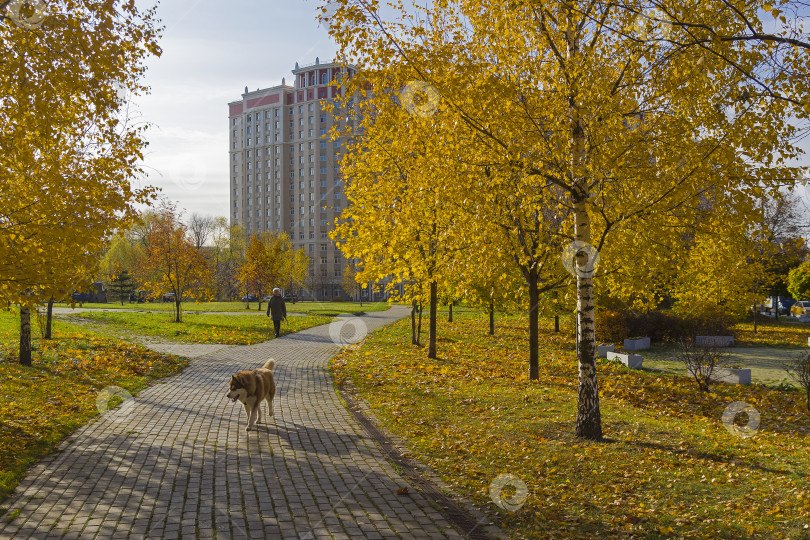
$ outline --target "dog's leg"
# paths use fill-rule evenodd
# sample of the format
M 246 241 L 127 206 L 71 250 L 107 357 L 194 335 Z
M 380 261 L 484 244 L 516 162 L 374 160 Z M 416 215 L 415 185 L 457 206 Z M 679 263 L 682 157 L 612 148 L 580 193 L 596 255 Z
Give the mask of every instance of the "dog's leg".
M 266 399 L 266 400 L 268 407 L 268 418 L 271 418 L 275 416 L 274 414 L 274 410 L 273 397 L 269 396 Z
M 249 417 L 248 424 L 246 431 L 256 430 L 256 420 L 258 416 L 257 408 L 259 407 L 254 406 L 250 411 Z

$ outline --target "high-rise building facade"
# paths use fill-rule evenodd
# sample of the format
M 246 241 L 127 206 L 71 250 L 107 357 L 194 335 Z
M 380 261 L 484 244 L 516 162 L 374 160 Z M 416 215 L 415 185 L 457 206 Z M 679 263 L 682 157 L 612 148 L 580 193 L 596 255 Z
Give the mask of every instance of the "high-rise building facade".
M 353 70 L 334 63 L 321 63 L 316 59 L 315 64 L 294 67 L 294 86 L 287 85 L 284 78 L 281 85 L 251 92 L 246 88 L 241 100 L 229 103 L 229 150 L 231 223 L 240 225 L 248 236 L 264 231 L 288 234 L 295 248 L 303 248 L 311 260 L 310 270 L 312 274 L 308 282 L 289 292 L 307 299 L 326 300 L 346 296 L 340 285 L 346 262 L 328 234 L 346 204 L 345 187 L 339 168 L 340 153 L 345 150 L 345 140 L 330 141 L 328 134 L 336 121 L 332 113 L 323 110 L 323 106 L 335 98 L 339 91 L 331 82 L 353 74 Z

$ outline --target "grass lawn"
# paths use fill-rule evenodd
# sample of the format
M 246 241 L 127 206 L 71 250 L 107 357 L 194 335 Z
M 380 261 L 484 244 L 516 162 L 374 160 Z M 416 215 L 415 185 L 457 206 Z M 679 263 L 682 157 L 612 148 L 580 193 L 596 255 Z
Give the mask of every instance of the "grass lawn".
M 269 317 L 252 315 L 224 315 L 189 313 L 183 315 L 183 323 L 173 323 L 169 313 L 125 312 L 84 312 L 69 316 L 65 319 L 99 325 L 99 330 L 114 333 L 131 333 L 162 338 L 182 343 L 248 345 L 272 339 L 272 322 Z M 308 315 L 289 317 L 282 324 L 282 335 L 331 322 L 332 317 Z
M 295 303 L 287 302 L 287 312 L 308 313 L 315 315 L 333 316 L 343 313 L 357 313 L 388 310 L 389 305 L 385 302 L 376 302 L 372 303 L 364 302 L 362 306 L 358 303 L 350 302 L 312 302 L 308 301 Z M 258 302 L 249 303 L 250 309 L 245 309 L 245 302 L 184 302 L 181 307 L 183 311 L 198 312 L 231 312 L 240 313 L 253 311 L 258 313 Z M 158 302 L 154 303 L 130 304 L 126 302 L 122 305 L 118 301 L 108 303 L 85 303 L 80 306 L 76 303 L 76 308 L 103 309 L 120 309 L 150 311 L 173 311 L 174 304 Z M 266 312 L 266 303 L 262 302 L 262 312 Z M 66 304 L 55 304 L 64 308 Z
M 689 378 L 626 369 L 603 361 L 598 366 L 603 430 L 607 441 L 598 443 L 579 440 L 573 435 L 577 398 L 577 370 L 573 333 L 566 320 L 562 334 L 553 333 L 553 320 L 541 320 L 540 380 L 528 381 L 525 315 L 497 316 L 496 337 L 487 336 L 487 315 L 461 312 L 451 324 L 443 314 L 439 322 L 439 360 L 427 360 L 425 350 L 411 346 L 409 321 L 405 320 L 369 336 L 361 348 L 343 351 L 331 364 L 339 384 L 350 385 L 392 432 L 405 439 L 416 457 L 432 466 L 455 490 L 485 507 L 512 537 L 557 538 L 810 538 L 810 418 L 801 392 L 758 386 L 719 385 L 710 393 L 701 393 Z M 724 410 L 733 401 L 744 401 L 757 409 L 762 422 L 752 438 L 732 434 L 720 420 Z M 528 487 L 528 497 L 521 502 L 513 488 L 506 487 L 501 495 L 520 506 L 513 512 L 496 507 L 490 496 L 490 484 L 501 474 L 515 475 Z M 746 424 L 746 414 L 738 415 L 734 423 Z
M 0 502 L 8 496 L 24 475 L 24 470 L 38 458 L 52 451 L 61 440 L 98 413 L 95 403 L 100 391 L 107 386 L 118 386 L 134 394 L 155 379 L 174 374 L 185 366 L 186 362 L 178 357 L 152 352 L 144 348 L 99 335 L 62 321 L 54 321 L 53 340 L 41 340 L 37 321 L 32 316 L 32 329 L 34 350 L 32 367 L 22 367 L 17 360 L 19 336 L 18 331 L 19 320 L 16 314 L 5 311 L 0 313 L 0 444 Z M 114 398 L 108 405 L 116 406 L 118 398 Z

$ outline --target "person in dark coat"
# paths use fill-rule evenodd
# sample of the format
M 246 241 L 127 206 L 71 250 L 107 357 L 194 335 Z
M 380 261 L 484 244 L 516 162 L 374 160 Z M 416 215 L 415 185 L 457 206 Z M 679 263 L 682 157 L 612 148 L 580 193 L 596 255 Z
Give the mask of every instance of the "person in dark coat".
M 267 316 L 272 316 L 274 328 L 274 337 L 279 338 L 282 319 L 286 319 L 287 314 L 286 309 L 286 304 L 282 296 L 279 288 L 273 288 L 273 295 L 268 303 L 267 312 Z

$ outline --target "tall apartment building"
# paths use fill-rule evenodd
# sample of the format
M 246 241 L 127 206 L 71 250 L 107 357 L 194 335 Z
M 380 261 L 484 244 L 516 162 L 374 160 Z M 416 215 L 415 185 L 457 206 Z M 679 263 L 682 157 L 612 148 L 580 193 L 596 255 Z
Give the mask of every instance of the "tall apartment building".
M 322 106 L 337 95 L 339 89 L 328 84 L 344 76 L 352 76 L 353 70 L 334 63 L 320 63 L 317 58 L 314 64 L 303 66 L 296 65 L 292 72 L 295 78 L 294 86 L 287 85 L 284 78 L 281 85 L 251 92 L 246 88 L 241 100 L 229 103 L 230 203 L 232 224 L 240 224 L 248 235 L 269 231 L 288 234 L 295 248 L 303 248 L 311 260 L 312 278 L 298 290 L 288 291 L 305 299 L 327 300 L 346 296 L 340 285 L 346 261 L 327 234 L 346 204 L 344 182 L 339 170 L 339 157 L 345 146 L 345 141 L 330 141 L 327 134 L 335 121 L 332 114 L 324 111 Z

